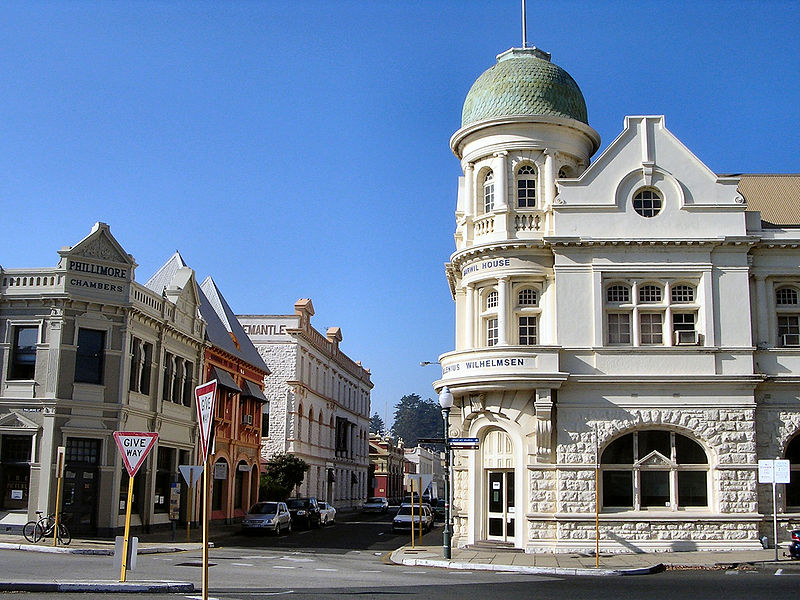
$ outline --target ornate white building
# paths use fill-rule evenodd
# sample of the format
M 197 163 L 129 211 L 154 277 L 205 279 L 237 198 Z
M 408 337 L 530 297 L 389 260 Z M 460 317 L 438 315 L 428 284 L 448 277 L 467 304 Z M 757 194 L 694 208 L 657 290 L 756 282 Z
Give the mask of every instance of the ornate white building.
M 343 336 L 339 327 L 329 327 L 324 336 L 311 325 L 314 308 L 310 299 L 299 299 L 293 315 L 241 315 L 237 317 L 272 373 L 265 380 L 265 394 L 269 402 L 264 407 L 265 414 L 262 418 L 262 457 L 266 460 L 277 454 L 290 453 L 306 461 L 311 467 L 297 493 L 303 496 L 313 496 L 333 504 L 338 508 L 360 506 L 366 499 L 368 491 L 370 392 L 373 386 L 369 370 L 350 358 L 338 348 Z
M 438 393 L 446 384 L 455 396 L 450 435 L 480 438 L 480 450 L 456 452 L 454 468 L 454 542 L 462 546 L 489 540 L 528 551 L 594 551 L 596 510 L 599 506 L 600 551 L 760 548 L 759 537 L 771 534 L 771 487 L 757 483 L 758 459 L 789 458 L 793 483 L 777 487 L 780 524 L 800 521 L 800 303 L 800 221 L 797 209 L 800 176 L 727 176 L 714 174 L 669 131 L 662 116 L 626 116 L 622 133 L 590 164 L 601 138 L 589 125 L 583 95 L 574 80 L 537 48 L 507 50 L 472 86 L 463 106 L 462 125 L 450 141 L 462 167 L 456 212 L 456 249 L 445 269 L 456 307 L 455 349 L 441 356 L 442 378 L 433 384 Z

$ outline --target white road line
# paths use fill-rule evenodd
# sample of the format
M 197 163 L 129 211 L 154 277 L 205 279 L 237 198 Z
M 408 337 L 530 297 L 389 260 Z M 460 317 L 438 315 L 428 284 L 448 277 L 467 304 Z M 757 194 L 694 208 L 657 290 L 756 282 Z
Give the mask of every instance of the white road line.
M 317 568 L 314 570 L 318 571 L 333 572 L 338 572 L 338 569 L 332 568 Z
M 255 566 L 251 563 L 230 563 L 234 566 L 241 566 L 250 567 Z
M 381 571 L 379 570 L 362 570 L 357 572 L 361 573 L 381 573 Z
M 295 569 L 298 567 L 293 566 L 277 565 L 273 565 L 273 568 L 280 569 Z
M 297 558 L 286 556 L 285 556 L 280 559 L 283 560 L 294 562 L 315 562 L 315 559 L 307 558 Z
M 426 571 L 405 571 L 402 573 L 407 574 L 425 574 L 428 572 Z

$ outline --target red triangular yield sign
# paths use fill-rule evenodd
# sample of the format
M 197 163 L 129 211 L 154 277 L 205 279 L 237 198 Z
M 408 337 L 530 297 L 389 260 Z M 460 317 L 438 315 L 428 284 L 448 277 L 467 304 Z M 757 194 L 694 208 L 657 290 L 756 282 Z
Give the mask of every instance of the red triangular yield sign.
M 200 432 L 200 463 L 204 464 L 207 458 L 209 441 L 213 420 L 213 415 L 216 397 L 217 384 L 217 380 L 211 381 L 200 385 L 195 388 L 196 404 Z
M 155 444 L 158 438 L 158 433 L 144 432 L 122 432 L 118 431 L 113 433 L 115 441 L 122 455 L 123 461 L 130 478 L 134 477 L 136 473 Z

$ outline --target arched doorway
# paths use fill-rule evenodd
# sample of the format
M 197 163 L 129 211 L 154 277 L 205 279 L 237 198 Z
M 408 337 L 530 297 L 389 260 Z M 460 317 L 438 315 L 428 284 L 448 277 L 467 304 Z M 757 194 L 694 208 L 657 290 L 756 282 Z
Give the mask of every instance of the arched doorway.
M 486 435 L 481 446 L 483 470 L 483 482 L 485 493 L 485 515 L 484 530 L 486 539 L 498 542 L 514 542 L 516 527 L 515 494 L 515 480 L 513 446 L 511 438 L 507 432 L 499 429 L 492 429 Z

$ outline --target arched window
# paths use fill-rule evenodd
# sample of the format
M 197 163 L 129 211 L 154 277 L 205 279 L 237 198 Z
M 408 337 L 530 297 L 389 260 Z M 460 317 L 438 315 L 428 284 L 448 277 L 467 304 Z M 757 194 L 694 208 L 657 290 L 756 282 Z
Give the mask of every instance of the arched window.
M 483 208 L 485 214 L 492 211 L 494 207 L 494 179 L 492 171 L 488 171 L 484 177 L 483 184 Z
M 302 437 L 302 430 L 303 412 L 303 408 L 302 404 L 299 404 L 297 416 L 297 438 L 299 441 Z
M 796 289 L 792 287 L 781 287 L 775 290 L 775 300 L 777 312 L 778 336 L 778 345 L 784 347 L 793 347 L 800 346 L 800 314 L 798 304 L 798 293 Z
M 659 192 L 654 189 L 648 188 L 638 191 L 633 198 L 633 207 L 636 213 L 647 218 L 654 217 L 659 214 L 662 209 L 663 201 Z
M 519 208 L 536 208 L 536 172 L 533 166 L 529 164 L 523 164 L 517 171 L 517 202 Z
M 498 293 L 496 290 L 492 290 L 487 294 L 486 299 L 486 309 L 488 310 L 492 309 L 496 309 L 498 305 Z
M 518 302 L 519 306 L 536 306 L 538 303 L 538 296 L 536 290 L 529 288 L 525 288 L 520 290 L 518 296 Z
M 606 298 L 608 303 L 617 303 L 621 304 L 630 302 L 630 287 L 625 285 L 612 285 L 607 288 Z
M 657 303 L 661 302 L 663 297 L 661 288 L 657 285 L 647 284 L 649 285 L 644 285 L 639 288 L 639 303 Z
M 672 286 L 671 290 L 671 299 L 672 303 L 690 303 L 694 302 L 695 296 L 695 292 L 693 287 L 685 284 L 680 284 Z
M 708 458 L 702 446 L 688 437 L 671 431 L 654 429 L 638 431 L 626 434 L 611 442 L 604 450 L 601 458 L 602 482 L 602 502 L 604 509 L 655 510 L 674 510 L 692 508 L 708 507 Z
M 537 290 L 527 287 L 523 287 L 517 291 L 517 305 L 515 308 L 515 314 L 517 326 L 518 345 L 538 345 L 538 322 L 540 312 L 538 306 L 538 295 Z
M 790 483 L 786 485 L 786 505 L 789 512 L 800 512 L 800 435 L 796 435 L 788 445 L 786 450 L 785 459 L 790 461 Z

